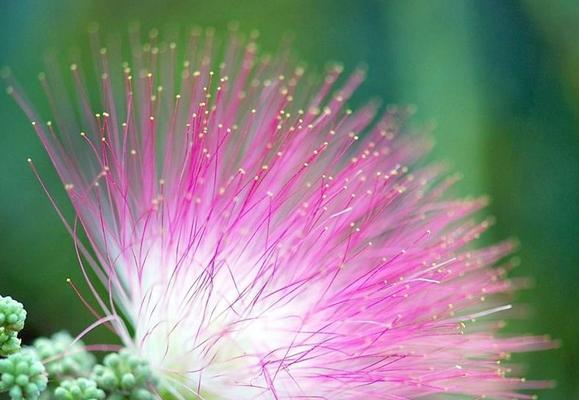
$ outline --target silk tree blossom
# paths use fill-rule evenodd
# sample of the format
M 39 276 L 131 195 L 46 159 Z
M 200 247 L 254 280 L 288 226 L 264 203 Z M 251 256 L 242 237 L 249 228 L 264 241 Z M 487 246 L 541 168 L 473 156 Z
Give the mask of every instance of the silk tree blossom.
M 532 398 L 518 390 L 546 386 L 544 382 L 526 382 L 508 362 L 510 353 L 547 347 L 547 339 L 539 337 L 502 337 L 497 333 L 503 323 L 498 317 L 512 307 L 507 301 L 514 285 L 504 275 L 513 264 L 504 258 L 514 249 L 509 241 L 478 249 L 470 244 L 489 227 L 489 221 L 477 222 L 474 214 L 487 204 L 485 199 L 449 199 L 444 193 L 457 180 L 440 165 L 425 165 L 421 160 L 431 145 L 423 134 L 409 132 L 404 123 L 410 111 L 392 108 L 381 115 L 373 102 L 353 111 L 345 106 L 365 76 L 361 69 L 343 78 L 341 66 L 332 67 L 320 82 L 292 63 L 291 58 L 258 56 L 254 34 L 246 41 L 234 32 L 221 53 L 212 32 L 193 31 L 181 50 L 176 43 L 162 41 L 155 30 L 143 44 L 137 31 L 131 32 L 130 61 L 123 62 L 120 42 L 112 41 L 105 47 L 93 34 L 94 65 L 72 64 L 70 91 L 54 67 L 39 77 L 52 109 L 53 119 L 45 123 L 13 83 L 8 90 L 29 117 L 62 181 L 77 215 L 74 221 L 63 220 L 75 239 L 82 268 L 99 307 L 97 323 L 109 323 L 124 343 L 147 361 L 160 379 L 161 392 L 180 399 L 407 399 L 446 393 L 493 398 Z M 109 292 L 109 298 L 100 298 L 88 276 L 89 265 Z M 91 92 L 86 74 L 96 73 L 100 90 Z M 76 232 L 82 227 L 88 242 L 83 244 Z

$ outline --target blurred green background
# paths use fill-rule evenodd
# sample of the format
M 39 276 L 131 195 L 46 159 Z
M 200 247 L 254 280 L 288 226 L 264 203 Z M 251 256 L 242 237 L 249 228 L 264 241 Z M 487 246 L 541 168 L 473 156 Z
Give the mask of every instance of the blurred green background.
M 447 160 L 465 176 L 457 191 L 462 195 L 489 194 L 493 200 L 488 211 L 499 220 L 486 240 L 518 237 L 523 245 L 518 253 L 523 263 L 512 274 L 534 278 L 534 288 L 517 294 L 517 301 L 528 305 L 530 317 L 510 323 L 507 329 L 513 332 L 547 334 L 563 341 L 559 350 L 524 355 L 528 378 L 556 379 L 557 388 L 540 394 L 543 399 L 579 399 L 579 2 L 575 0 L 396 1 L 308 0 L 268 1 L 64 1 L 0 0 L 0 65 L 9 65 L 33 99 L 41 92 L 36 77 L 43 68 L 43 56 L 48 48 L 66 55 L 69 49 L 88 44 L 87 30 L 88 22 L 99 21 L 104 31 L 125 31 L 129 22 L 140 21 L 144 27 L 163 27 L 168 24 L 187 28 L 193 25 L 212 26 L 223 32 L 229 21 L 240 21 L 242 31 L 260 29 L 262 49 L 274 51 L 284 34 L 291 31 L 295 37 L 293 47 L 298 57 L 319 71 L 329 60 L 340 60 L 350 69 L 361 62 L 368 64 L 368 80 L 352 102 L 378 96 L 386 103 L 417 104 L 419 122 L 437 122 L 435 158 Z M 7 95 L 0 98 L 0 293 L 9 294 L 24 302 L 29 311 L 28 338 L 65 328 L 76 334 L 92 320 L 65 282 L 69 276 L 83 288 L 72 242 L 24 160 L 32 156 L 59 200 L 65 197 L 26 118 Z M 106 340 L 106 332 L 96 332 L 89 341 Z

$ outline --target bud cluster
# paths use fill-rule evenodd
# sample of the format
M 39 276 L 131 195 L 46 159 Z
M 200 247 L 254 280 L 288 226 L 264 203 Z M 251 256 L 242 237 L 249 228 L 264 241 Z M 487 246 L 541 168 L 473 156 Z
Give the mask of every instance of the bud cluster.
M 5 357 L 15 353 L 20 350 L 21 341 L 18 337 L 18 333 L 23 329 L 26 317 L 26 312 L 22 304 L 8 296 L 9 297 L 4 297 L 0 296 L 0 356 Z
M 27 349 L 13 354 L 7 358 L 0 360 L 0 392 L 7 391 L 12 400 L 36 400 L 47 387 L 48 379 L 44 366 L 33 351 Z
M 148 363 L 138 357 L 125 348 L 118 353 L 112 353 L 106 356 L 102 365 L 97 365 L 94 369 L 93 376 L 98 385 L 111 393 L 110 399 L 121 400 L 125 399 L 136 400 L 153 400 L 154 396 L 150 390 L 150 386 L 156 382 L 149 367 Z
M 59 387 L 55 389 L 54 394 L 56 400 L 104 400 L 106 396 L 105 392 L 97 386 L 96 382 L 93 380 L 85 378 L 78 378 L 74 380 L 64 380 Z
M 49 376 L 53 379 L 58 381 L 80 375 L 88 375 L 92 369 L 96 362 L 94 355 L 88 352 L 81 341 L 75 341 L 69 333 L 63 331 L 55 334 L 49 338 L 43 337 L 35 340 L 32 347 L 39 357 L 44 363 Z
M 59 332 L 51 336 L 36 339 L 32 346 L 21 348 L 21 341 L 17 335 L 24 327 L 26 312 L 22 304 L 9 297 L 0 297 L 0 358 L 0 393 L 7 393 L 11 400 L 37 400 L 41 399 L 72 400 L 153 400 L 156 381 L 147 362 L 143 360 L 127 349 L 106 355 L 102 365 L 96 363 L 96 357 L 89 352 L 81 341 L 75 339 L 66 332 Z

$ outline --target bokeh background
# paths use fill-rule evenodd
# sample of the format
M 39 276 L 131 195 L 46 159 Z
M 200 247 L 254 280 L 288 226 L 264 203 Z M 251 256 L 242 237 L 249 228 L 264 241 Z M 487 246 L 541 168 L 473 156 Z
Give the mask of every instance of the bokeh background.
M 446 160 L 465 175 L 456 192 L 462 195 L 490 194 L 492 201 L 487 213 L 497 217 L 498 223 L 484 241 L 515 237 L 522 243 L 518 255 L 522 262 L 512 275 L 532 277 L 533 287 L 516 295 L 516 301 L 526 305 L 528 318 L 512 321 L 506 330 L 521 333 L 548 334 L 562 342 L 558 350 L 526 355 L 520 359 L 528 366 L 527 377 L 557 380 L 557 388 L 540 393 L 542 399 L 579 399 L 579 1 L 530 0 L 382 1 L 323 0 L 253 1 L 134 1 L 124 0 L 66 1 L 0 0 L 0 65 L 9 65 L 33 99 L 41 92 L 36 77 L 43 68 L 43 57 L 50 48 L 62 56 L 64 64 L 70 49 L 87 47 L 87 26 L 97 20 L 104 31 L 124 32 L 130 22 L 139 21 L 144 28 L 211 26 L 223 33 L 229 21 L 240 21 L 242 31 L 260 30 L 262 49 L 273 52 L 286 32 L 294 34 L 293 51 L 312 68 L 321 71 L 328 60 L 341 60 L 350 69 L 362 62 L 368 66 L 368 80 L 353 101 L 353 106 L 370 97 L 381 97 L 385 103 L 416 104 L 420 123 L 437 122 L 435 158 Z M 68 276 L 83 287 L 71 240 L 28 167 L 26 157 L 33 157 L 58 200 L 65 197 L 27 120 L 8 96 L 0 96 L 0 293 L 13 295 L 25 304 L 29 312 L 27 338 L 65 328 L 77 334 L 92 320 L 65 281 Z M 91 334 L 89 341 L 108 340 L 104 331 Z

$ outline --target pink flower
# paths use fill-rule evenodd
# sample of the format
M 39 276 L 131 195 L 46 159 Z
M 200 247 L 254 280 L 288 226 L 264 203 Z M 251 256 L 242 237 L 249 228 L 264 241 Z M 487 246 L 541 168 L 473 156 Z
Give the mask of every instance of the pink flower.
M 216 57 L 212 31 L 202 38 L 196 30 L 182 49 L 186 59 L 180 60 L 176 44 L 159 41 L 155 33 L 144 46 L 135 32 L 132 37 L 131 62 L 120 65 L 118 42 L 102 50 L 94 36 L 99 92 L 88 91 L 80 64 L 70 66 L 76 98 L 70 101 L 58 77 L 41 76 L 55 119 L 43 124 L 19 90 L 9 89 L 31 120 L 64 184 L 78 217 L 69 226 L 77 244 L 81 263 L 88 262 L 110 293 L 110 299 L 102 299 L 92 290 L 104 315 L 97 323 L 110 322 L 121 339 L 147 359 L 161 377 L 163 390 L 180 398 L 259 399 L 406 399 L 446 392 L 493 398 L 531 398 L 517 390 L 545 386 L 543 382 L 524 382 L 508 363 L 509 353 L 546 347 L 546 338 L 497 336 L 502 323 L 495 317 L 510 308 L 505 295 L 514 286 L 504 276 L 511 263 L 503 260 L 514 248 L 510 241 L 479 249 L 469 246 L 490 224 L 474 222 L 473 214 L 485 205 L 485 199 L 466 200 L 444 199 L 445 190 L 456 180 L 439 165 L 424 166 L 420 161 L 431 145 L 422 135 L 403 132 L 408 111 L 392 109 L 379 116 L 373 103 L 353 112 L 344 106 L 364 77 L 361 70 L 340 81 L 342 69 L 334 66 L 318 84 L 299 67 L 293 69 L 285 58 L 258 57 L 253 38 L 246 45 L 234 34 L 222 58 Z M 86 233 L 92 251 L 77 240 L 77 220 Z

